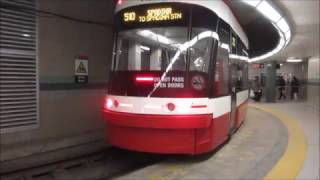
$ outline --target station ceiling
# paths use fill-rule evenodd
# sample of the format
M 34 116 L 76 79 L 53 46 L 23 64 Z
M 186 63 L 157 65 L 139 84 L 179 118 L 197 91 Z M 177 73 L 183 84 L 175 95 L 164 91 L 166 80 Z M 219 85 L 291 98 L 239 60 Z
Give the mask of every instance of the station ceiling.
M 227 2 L 229 6 L 240 23 L 248 37 L 250 49 L 249 50 L 250 57 L 258 56 L 266 53 L 270 51 L 276 47 L 279 40 L 279 36 L 276 30 L 270 22 L 270 21 L 252 7 L 240 1 L 229 0 Z
M 292 39 L 288 46 L 283 50 L 281 52 L 265 60 L 271 60 L 284 61 L 290 57 L 301 58 L 307 58 L 313 56 L 319 56 L 319 0 L 302 0 L 298 1 L 292 0 L 275 0 L 274 2 L 286 17 L 291 25 L 293 34 Z M 270 21 L 252 7 L 240 1 L 230 0 L 226 1 L 227 2 L 242 26 L 248 37 L 249 41 L 251 57 L 259 56 L 276 48 L 279 40 L 279 36 L 276 30 L 273 26 Z
M 313 57 L 319 57 L 319 40 L 320 42 L 319 32 L 320 22 L 319 18 L 320 0 L 298 0 L 300 1 L 292 0 L 277 0 L 276 2 L 284 11 L 288 17 L 291 21 L 293 28 L 293 37 L 292 41 L 286 49 L 275 57 L 277 59 L 284 60 L 288 57 L 304 58 Z

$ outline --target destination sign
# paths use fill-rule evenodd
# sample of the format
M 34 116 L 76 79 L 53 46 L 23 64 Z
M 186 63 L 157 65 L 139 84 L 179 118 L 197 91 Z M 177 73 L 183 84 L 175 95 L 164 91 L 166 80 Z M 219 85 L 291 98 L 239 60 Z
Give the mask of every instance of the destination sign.
M 123 21 L 126 22 L 137 22 L 141 23 L 150 22 L 169 21 L 182 19 L 184 17 L 183 16 L 182 12 L 176 11 L 173 10 L 172 7 L 166 7 L 162 8 L 154 8 L 146 9 L 144 13 L 139 14 L 138 12 L 134 11 L 127 11 L 123 13 Z

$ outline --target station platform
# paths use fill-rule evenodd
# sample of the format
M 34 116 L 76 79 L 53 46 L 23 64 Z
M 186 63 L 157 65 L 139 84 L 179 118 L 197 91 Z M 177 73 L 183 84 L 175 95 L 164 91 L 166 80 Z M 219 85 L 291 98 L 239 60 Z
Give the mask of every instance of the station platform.
M 279 103 L 253 103 L 249 106 L 247 120 L 229 142 L 216 151 L 205 155 L 191 157 L 179 156 L 173 157 L 163 162 L 125 175 L 117 178 L 122 180 L 131 179 L 147 179 L 151 180 L 176 179 L 303 179 L 314 180 L 319 179 L 319 113 L 304 103 L 290 102 L 283 102 Z
M 175 156 L 166 161 L 137 171 L 118 178 L 117 179 L 186 179 L 261 179 L 267 174 L 284 152 L 287 146 L 288 139 L 286 127 L 273 116 L 265 112 L 249 107 L 248 112 L 247 120 L 234 135 L 229 142 L 216 151 L 208 154 L 196 156 Z
M 304 103 L 300 102 L 262 103 L 253 103 L 251 102 L 248 109 L 247 118 L 245 122 L 229 141 L 213 152 L 206 154 L 193 156 L 181 155 L 163 155 L 143 153 L 128 151 L 114 148 L 110 148 L 95 154 L 77 158 L 67 161 L 62 161 L 39 167 L 7 174 L 1 177 L 1 179 L 14 179 L 23 177 L 27 179 L 80 179 L 84 180 L 89 179 L 109 179 L 130 180 L 135 179 L 158 180 L 181 179 L 298 179 L 309 179 L 307 180 L 319 179 L 319 112 L 313 110 Z

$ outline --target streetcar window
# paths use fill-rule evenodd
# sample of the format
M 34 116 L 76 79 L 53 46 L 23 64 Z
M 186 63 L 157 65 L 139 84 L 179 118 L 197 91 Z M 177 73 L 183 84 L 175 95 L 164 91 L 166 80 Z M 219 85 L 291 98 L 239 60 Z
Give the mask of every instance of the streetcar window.
M 221 19 L 220 19 L 219 23 L 219 27 L 218 32 L 220 39 L 220 43 L 221 43 L 225 44 L 229 46 L 230 38 L 230 28 L 228 24 Z
M 115 54 L 115 70 L 135 71 L 146 70 L 155 70 L 161 71 L 167 70 L 185 70 L 186 66 L 186 50 L 177 55 L 178 49 L 181 45 L 187 41 L 187 28 L 177 27 L 170 27 L 166 28 L 160 28 L 138 29 L 118 32 L 117 47 Z
M 228 84 L 229 80 L 229 71 L 228 67 L 229 63 L 228 61 L 230 46 L 229 47 L 230 37 L 230 28 L 228 24 L 226 23 L 221 19 L 219 22 L 219 27 L 218 32 L 220 39 L 220 41 L 217 53 L 217 57 L 215 66 L 214 79 L 214 85 L 213 96 L 216 97 L 227 95 L 229 90 Z
M 236 86 L 238 92 L 239 91 L 243 90 L 248 89 L 248 63 L 243 61 L 239 61 L 237 65 L 238 67 L 238 74 Z
M 232 30 L 231 37 L 231 53 L 233 54 L 237 54 L 237 37 L 233 31 Z
M 213 40 L 213 38 L 212 37 L 208 37 L 198 41 L 191 47 L 190 48 L 190 71 L 198 71 L 205 72 L 207 73 L 209 69 L 210 58 Z M 192 38 L 194 38 L 198 36 L 200 34 L 204 32 L 208 32 L 209 31 L 208 29 L 198 28 L 193 28 L 192 33 Z
M 237 65 L 237 77 L 236 86 L 236 90 L 239 91 L 243 90 L 244 77 L 243 70 L 243 62 L 239 61 Z
M 229 66 L 228 58 L 229 54 L 227 50 L 220 47 L 218 49 L 216 63 L 214 81 L 214 87 L 213 96 L 216 97 L 227 95 L 228 93 L 229 88 L 228 87 L 229 77 L 229 73 L 228 64 Z
M 243 66 L 243 89 L 248 89 L 249 88 L 248 75 L 248 63 L 246 62 L 242 62 Z
M 239 37 L 237 36 L 236 52 L 237 55 L 241 56 L 242 54 L 242 44 L 241 46 L 242 43 Z
M 244 52 L 245 48 L 244 44 L 241 42 L 240 45 L 240 55 L 242 56 L 246 56 Z

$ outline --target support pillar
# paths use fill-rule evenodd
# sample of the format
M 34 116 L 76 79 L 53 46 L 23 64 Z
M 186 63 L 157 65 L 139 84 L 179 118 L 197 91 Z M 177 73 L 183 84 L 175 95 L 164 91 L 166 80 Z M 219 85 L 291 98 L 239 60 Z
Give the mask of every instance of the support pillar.
M 276 93 L 277 89 L 276 84 L 276 64 L 275 62 L 271 62 L 271 63 L 266 64 L 265 69 L 265 77 L 266 75 L 265 82 L 265 86 L 264 93 L 266 98 L 266 102 L 275 102 L 276 98 Z

